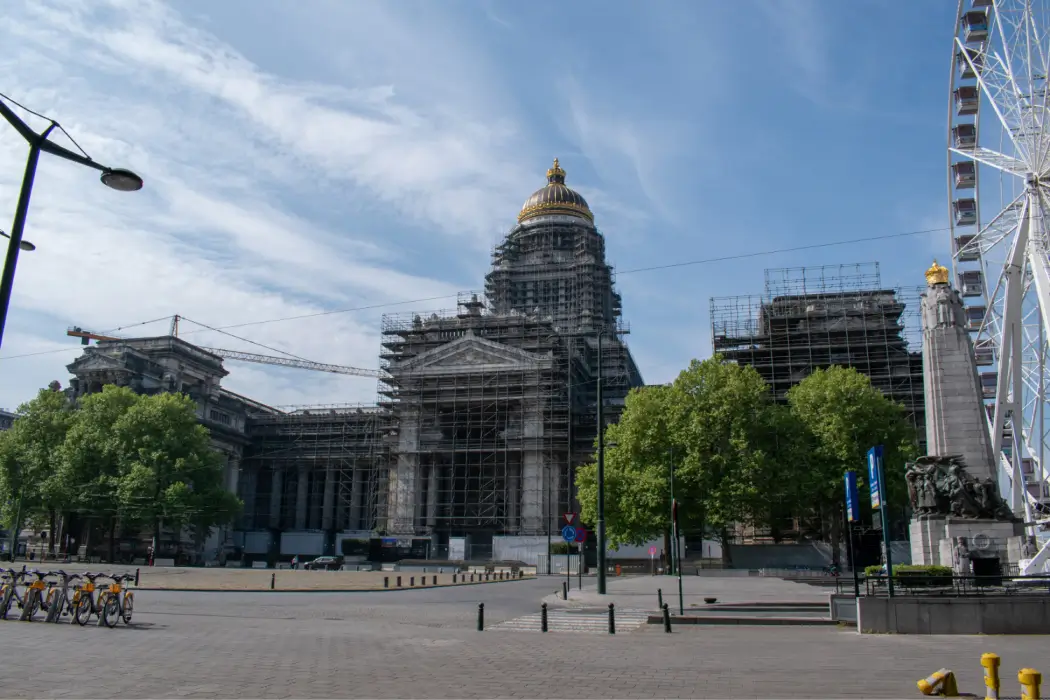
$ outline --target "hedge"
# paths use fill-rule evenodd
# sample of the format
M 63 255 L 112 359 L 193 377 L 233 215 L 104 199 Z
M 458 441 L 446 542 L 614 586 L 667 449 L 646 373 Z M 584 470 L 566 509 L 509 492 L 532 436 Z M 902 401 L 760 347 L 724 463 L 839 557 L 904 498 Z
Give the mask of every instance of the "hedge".
M 904 585 L 926 585 L 930 586 L 951 585 L 952 581 L 953 571 L 951 567 L 940 565 L 894 565 L 893 570 L 893 577 Z M 867 566 L 864 571 L 866 576 L 875 577 L 884 576 L 881 565 Z M 908 579 L 905 583 L 904 579 Z

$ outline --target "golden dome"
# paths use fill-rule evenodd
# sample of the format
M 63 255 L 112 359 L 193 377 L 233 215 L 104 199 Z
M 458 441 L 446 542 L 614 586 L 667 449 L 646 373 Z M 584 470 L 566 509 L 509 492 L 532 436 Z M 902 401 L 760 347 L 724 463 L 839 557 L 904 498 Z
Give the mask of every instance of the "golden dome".
M 925 273 L 925 275 L 928 285 L 944 284 L 948 284 L 949 280 L 949 271 L 944 267 L 938 264 L 936 260 L 934 260 L 932 265 Z
M 548 184 L 544 187 L 532 194 L 523 206 L 518 218 L 519 223 L 536 217 L 548 215 L 565 215 L 579 217 L 593 223 L 594 217 L 585 199 L 579 194 L 565 185 L 565 172 L 561 167 L 556 157 L 552 166 L 547 172 Z

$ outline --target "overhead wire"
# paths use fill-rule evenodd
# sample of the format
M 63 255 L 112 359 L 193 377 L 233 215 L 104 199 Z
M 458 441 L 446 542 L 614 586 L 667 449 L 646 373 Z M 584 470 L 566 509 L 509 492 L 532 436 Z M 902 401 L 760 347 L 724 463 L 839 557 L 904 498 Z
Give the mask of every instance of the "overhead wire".
M 826 248 L 895 239 L 948 231 L 950 226 L 912 231 L 817 243 L 742 253 L 615 271 L 617 277 L 631 274 L 769 256 Z M 195 321 L 191 322 L 208 330 L 222 333 L 233 329 L 336 315 L 458 298 L 458 294 L 448 294 L 393 302 L 388 302 L 281 317 L 216 326 L 207 326 Z M 66 352 L 66 348 L 0 357 L 0 361 Z M 126 329 L 172 318 L 168 316 L 161 319 L 126 325 L 120 328 Z M 181 335 L 189 335 L 205 331 L 199 329 L 187 331 Z M 267 348 L 298 359 L 303 359 L 281 350 Z M 227 333 L 232 337 L 265 347 L 258 343 Z

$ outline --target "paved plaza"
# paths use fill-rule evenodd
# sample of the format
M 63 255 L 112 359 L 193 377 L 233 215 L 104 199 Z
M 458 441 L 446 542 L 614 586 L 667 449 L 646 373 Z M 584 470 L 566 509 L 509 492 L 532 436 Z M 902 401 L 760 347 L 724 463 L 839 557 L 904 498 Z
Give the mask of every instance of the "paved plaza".
M 452 588 L 354 593 L 138 592 L 134 625 L 114 629 L 0 621 L 0 649 L 18 650 L 0 665 L 0 696 L 9 697 L 313 698 L 318 697 L 436 698 L 607 698 L 694 697 L 723 698 L 829 697 L 916 698 L 916 680 L 945 665 L 957 672 L 963 692 L 981 690 L 980 653 L 993 650 L 1003 657 L 1004 696 L 1016 695 L 1016 669 L 1028 665 L 1047 672 L 1044 638 L 862 636 L 842 627 L 683 626 L 667 636 L 660 626 L 629 623 L 628 609 L 655 610 L 654 588 L 673 589 L 670 578 L 610 579 L 610 599 L 625 612 L 624 625 L 611 637 L 599 625 L 582 634 L 555 628 L 546 635 L 506 623 L 537 612 L 540 601 L 562 586 L 556 576 L 532 580 Z M 826 599 L 826 590 L 770 579 L 685 579 L 687 606 L 710 594 L 726 601 Z M 584 579 L 585 591 L 550 607 L 553 615 L 573 615 L 567 608 L 592 610 L 598 597 L 586 588 L 595 582 Z M 475 630 L 478 602 L 485 603 L 486 631 Z

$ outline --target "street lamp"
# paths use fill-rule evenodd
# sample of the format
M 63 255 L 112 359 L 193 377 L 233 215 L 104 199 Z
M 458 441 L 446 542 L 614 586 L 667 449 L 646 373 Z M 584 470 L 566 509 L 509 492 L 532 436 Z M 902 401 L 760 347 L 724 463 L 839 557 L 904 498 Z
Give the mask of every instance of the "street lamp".
M 0 346 L 2 346 L 3 334 L 12 292 L 19 251 L 33 249 L 23 246 L 23 235 L 37 164 L 42 151 L 100 171 L 102 183 L 115 190 L 129 192 L 143 188 L 143 179 L 129 170 L 108 168 L 83 155 L 71 151 L 48 140 L 48 136 L 59 125 L 53 120 L 44 131 L 38 134 L 0 99 L 0 113 L 28 143 L 30 147 L 11 233 L 5 236 L 9 241 L 2 276 L 0 280 Z
M 19 244 L 20 249 L 26 252 L 30 252 L 36 250 L 36 246 L 27 240 L 23 239 Z M 11 238 L 8 234 L 1 230 L 0 231 L 0 237 L 7 238 Z

